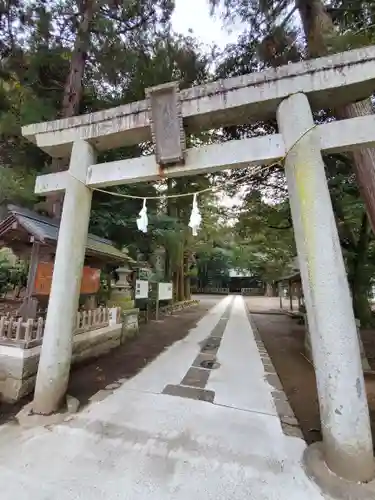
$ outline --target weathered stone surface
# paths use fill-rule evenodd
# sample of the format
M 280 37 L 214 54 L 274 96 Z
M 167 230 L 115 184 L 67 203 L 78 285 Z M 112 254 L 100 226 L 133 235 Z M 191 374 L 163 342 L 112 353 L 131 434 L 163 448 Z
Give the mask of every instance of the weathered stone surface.
M 284 392 L 279 391 L 274 391 L 272 393 L 277 411 L 281 419 L 285 417 L 287 417 L 294 418 L 294 414 L 286 397 Z
M 186 144 L 185 136 L 181 111 L 179 90 L 177 82 L 170 82 L 151 88 L 145 90 L 149 108 L 149 117 L 152 139 L 155 145 L 156 162 L 162 166 L 169 165 L 177 165 L 183 163 Z
M 196 367 L 191 367 L 188 371 L 185 376 L 181 381 L 181 385 L 186 386 L 195 387 L 199 388 L 204 389 L 207 383 L 210 373 L 208 370 L 203 369 Z
M 277 374 L 275 373 L 267 373 L 266 376 L 268 383 L 276 389 L 280 391 L 284 390 L 283 389 L 279 378 Z
M 98 402 L 102 401 L 113 393 L 113 391 L 109 390 L 100 390 L 90 398 L 91 403 L 92 402 Z
M 279 130 L 282 134 L 286 148 L 290 150 L 284 165 L 287 180 L 296 244 L 313 349 L 323 434 L 326 447 L 326 461 L 333 472 L 344 477 L 356 468 L 358 481 L 368 481 L 374 474 L 373 453 L 368 407 L 361 363 L 358 347 L 358 340 L 349 287 L 325 171 L 325 167 L 321 152 L 321 144 L 317 135 L 305 133 L 313 129 L 315 125 L 308 98 L 302 92 L 291 95 L 280 104 L 277 115 Z M 341 414 L 337 419 L 337 409 Z
M 39 360 L 39 353 L 34 356 L 32 356 L 24 358 L 22 376 L 23 380 L 24 379 L 36 374 L 37 372 Z
M 22 383 L 18 394 L 18 398 L 16 399 L 20 399 L 28 394 L 34 390 L 36 379 L 36 374 L 22 380 Z
M 38 414 L 33 412 L 33 401 L 23 407 L 20 411 L 16 416 L 16 418 L 20 426 L 25 428 L 42 427 L 59 424 L 69 419 L 69 414 L 65 408 L 59 412 L 54 413 L 50 415 L 46 415 Z
M 375 76 L 374 64 L 375 54 L 374 46 L 293 64 L 218 81 L 181 91 L 182 111 L 185 125 L 191 130 L 246 123 L 250 115 L 255 120 L 268 118 L 275 114 L 277 107 L 282 100 L 291 94 L 303 91 L 309 96 L 310 102 L 315 109 L 322 109 L 330 106 L 342 104 L 365 98 L 373 91 Z M 98 150 L 109 149 L 150 140 L 151 134 L 147 102 L 143 100 L 118 107 L 76 117 L 25 126 L 22 130 L 22 134 L 52 156 L 68 157 L 74 141 L 80 138 L 93 139 Z
M 107 390 L 111 390 L 112 391 L 119 388 L 122 385 L 119 383 L 112 383 L 108 385 L 104 388 Z
M 344 500 L 373 500 L 375 497 L 375 480 L 365 483 L 360 483 L 355 480 L 347 480 L 340 477 L 333 473 L 327 466 L 324 452 L 323 443 L 314 443 L 305 449 L 303 460 L 307 476 L 315 481 L 324 493 L 332 498 Z
M 163 394 L 166 394 L 174 396 L 208 402 L 213 403 L 215 395 L 214 391 L 208 390 L 192 387 L 177 385 L 168 385 L 163 389 Z
M 123 325 L 121 337 L 121 344 L 125 343 L 127 339 L 133 338 L 138 334 L 139 330 L 139 309 L 128 310 L 123 312 Z
M 78 335 L 73 346 L 73 355 L 78 355 L 82 352 L 89 350 L 91 347 L 95 347 L 99 344 L 112 340 L 115 343 L 119 341 L 121 334 L 121 325 L 118 325 L 118 327 L 114 329 L 105 328 L 101 329 L 102 333 L 94 336 L 86 336 L 83 334 L 81 339 Z
M 0 356 L 0 380 L 5 380 L 9 377 L 18 379 L 22 378 L 23 367 L 24 363 L 24 359 L 20 357 L 4 356 Z
M 37 350 L 35 355 L 31 356 L 20 357 L 16 351 L 18 348 L 14 346 L 15 356 L 0 356 L 0 392 L 2 400 L 10 402 L 14 402 L 33 391 L 35 383 L 40 353 L 40 349 Z M 91 335 L 85 333 L 75 337 L 73 347 L 73 363 L 77 363 L 88 359 L 102 355 L 119 346 L 122 338 L 122 325 L 120 324 L 115 327 L 108 327 L 92 332 Z M 137 333 L 139 325 L 134 323 L 126 332 L 127 338 Z
M 73 363 L 77 363 L 90 358 L 99 356 L 105 354 L 109 352 L 120 345 L 119 339 L 111 339 L 104 342 L 91 346 L 87 349 L 78 353 L 73 355 Z
M 67 395 L 66 398 L 66 405 L 68 413 L 72 414 L 77 412 L 78 410 L 80 405 L 80 401 L 76 398 L 70 395 Z
M 20 399 L 24 396 L 30 393 L 33 389 L 35 385 L 36 375 L 23 379 L 16 379 L 10 377 L 0 383 L 0 387 L 1 399 L 6 402 L 14 402 Z

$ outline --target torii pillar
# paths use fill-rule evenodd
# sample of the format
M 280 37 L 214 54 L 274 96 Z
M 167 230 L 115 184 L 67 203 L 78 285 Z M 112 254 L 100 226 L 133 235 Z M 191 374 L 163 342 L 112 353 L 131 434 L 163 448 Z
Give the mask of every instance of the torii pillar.
M 53 276 L 44 335 L 36 382 L 33 405 L 33 412 L 47 415 L 59 409 L 67 390 L 69 379 L 72 353 L 73 333 L 75 325 L 88 231 L 92 197 L 92 190 L 85 186 L 88 167 L 95 162 L 96 155 L 92 145 L 82 140 L 74 142 L 71 156 L 66 185 L 64 201 L 55 259 Z
M 319 400 L 325 459 L 329 468 L 339 476 L 356 481 L 368 481 L 374 477 L 374 465 L 370 421 L 356 326 L 348 282 L 327 182 L 319 138 L 316 132 L 310 106 L 306 95 L 298 93 L 284 100 L 278 108 L 277 119 L 288 152 L 285 165 L 295 236 L 308 317 Z

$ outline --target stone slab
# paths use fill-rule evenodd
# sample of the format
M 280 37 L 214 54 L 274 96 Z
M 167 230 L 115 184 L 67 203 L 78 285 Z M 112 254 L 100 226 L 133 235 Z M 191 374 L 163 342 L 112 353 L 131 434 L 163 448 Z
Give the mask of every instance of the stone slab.
M 209 390 L 205 390 L 198 388 L 189 387 L 177 385 L 167 385 L 163 391 L 163 394 L 174 396 L 208 402 L 212 403 L 214 401 L 215 393 Z
M 205 387 L 209 377 L 209 371 L 200 368 L 192 367 L 188 371 L 184 378 L 181 380 L 181 385 L 200 388 L 202 389 Z

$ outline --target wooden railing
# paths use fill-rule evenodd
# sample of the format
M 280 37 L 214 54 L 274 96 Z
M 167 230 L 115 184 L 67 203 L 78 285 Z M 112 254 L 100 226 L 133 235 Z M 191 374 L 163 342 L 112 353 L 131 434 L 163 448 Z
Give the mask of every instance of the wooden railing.
M 87 331 L 102 328 L 109 325 L 109 308 L 98 308 L 97 309 L 77 312 L 76 323 L 76 327 L 74 331 L 74 335 Z
M 44 332 L 45 322 L 43 318 L 23 320 L 22 318 L 16 318 L 9 315 L 0 316 L 0 342 L 11 343 L 19 345 L 37 345 L 42 341 Z M 121 308 L 110 309 L 101 307 L 93 310 L 77 312 L 76 321 L 76 325 L 73 334 L 76 335 L 88 331 L 103 328 L 110 324 L 110 314 L 115 315 L 111 322 L 117 323 L 121 322 Z
M 29 343 L 33 341 L 39 341 L 43 338 L 44 326 L 44 321 L 42 317 L 37 320 L 29 319 L 25 321 L 21 318 L 16 318 L 9 316 L 0 316 L 0 340 L 14 341 L 16 343 L 24 342 Z

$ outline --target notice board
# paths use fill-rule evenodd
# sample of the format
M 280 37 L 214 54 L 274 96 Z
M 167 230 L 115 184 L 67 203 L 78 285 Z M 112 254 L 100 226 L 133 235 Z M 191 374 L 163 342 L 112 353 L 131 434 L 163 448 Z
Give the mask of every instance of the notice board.
M 136 280 L 135 298 L 137 299 L 141 299 L 148 298 L 149 292 L 149 282 L 145 280 Z
M 161 300 L 172 300 L 173 298 L 173 287 L 172 283 L 165 283 L 161 282 L 159 283 L 158 284 L 158 299 Z

